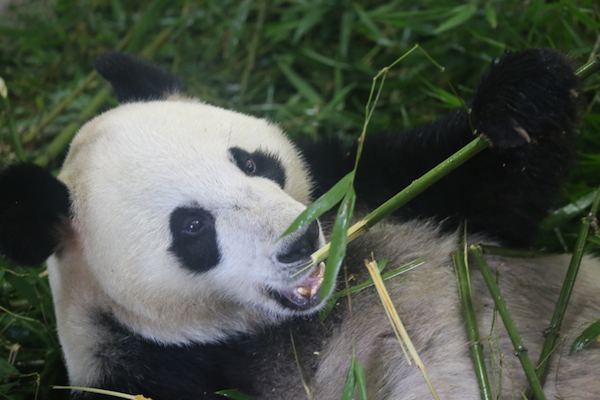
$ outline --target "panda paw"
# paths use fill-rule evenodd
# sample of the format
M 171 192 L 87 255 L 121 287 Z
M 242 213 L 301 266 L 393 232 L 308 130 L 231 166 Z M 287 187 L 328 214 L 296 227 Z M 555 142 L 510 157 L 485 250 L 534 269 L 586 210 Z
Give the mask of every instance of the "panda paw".
M 539 143 L 545 140 L 556 140 L 572 133 L 577 111 L 576 99 L 578 87 L 578 81 L 570 61 L 565 55 L 550 49 L 532 49 L 523 51 L 507 53 L 494 62 L 487 74 L 482 77 L 471 107 L 473 124 L 478 133 L 490 138 L 494 146 L 508 148 L 521 146 L 530 143 Z

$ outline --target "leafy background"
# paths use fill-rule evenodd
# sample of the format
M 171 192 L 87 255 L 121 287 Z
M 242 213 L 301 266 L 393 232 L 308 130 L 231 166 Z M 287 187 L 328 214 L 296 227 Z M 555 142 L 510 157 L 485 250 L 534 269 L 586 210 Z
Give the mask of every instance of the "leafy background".
M 503 51 L 533 47 L 552 47 L 571 55 L 577 67 L 597 56 L 600 39 L 600 3 L 594 0 L 570 1 L 513 0 L 463 1 L 425 0 L 421 1 L 263 0 L 178 1 L 168 0 L 92 0 L 84 1 L 0 0 L 0 74 L 8 90 L 8 99 L 0 102 L 0 166 L 22 158 L 32 160 L 58 172 L 70 139 L 80 125 L 98 112 L 117 105 L 108 88 L 92 71 L 92 60 L 103 51 L 120 49 L 145 56 L 181 75 L 187 83 L 188 92 L 217 105 L 268 118 L 281 124 L 292 137 L 340 135 L 352 140 L 360 131 L 373 75 L 418 44 L 427 52 L 416 51 L 391 70 L 369 130 L 399 130 L 439 115 L 457 105 L 456 96 L 469 99 L 479 74 Z M 24 269 L 0 259 L 0 397 L 11 399 L 67 398 L 67 393 L 49 389 L 49 385 L 65 383 L 45 268 Z M 579 221 L 591 199 L 590 195 L 600 184 L 600 73 L 586 80 L 580 97 L 582 111 L 579 138 L 580 167 L 572 176 L 551 219 L 547 221 L 538 245 L 552 251 L 566 251 L 572 246 Z M 429 58 L 446 68 L 441 72 Z M 593 238 L 587 251 L 594 251 Z

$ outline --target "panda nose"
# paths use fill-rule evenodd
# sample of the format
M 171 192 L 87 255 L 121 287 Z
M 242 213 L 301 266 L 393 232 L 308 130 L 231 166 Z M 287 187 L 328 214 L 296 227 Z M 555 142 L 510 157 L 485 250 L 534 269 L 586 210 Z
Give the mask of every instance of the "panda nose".
M 295 263 L 307 258 L 319 248 L 319 226 L 317 221 L 313 221 L 302 235 L 283 252 L 277 256 L 277 260 L 282 263 L 287 264 Z

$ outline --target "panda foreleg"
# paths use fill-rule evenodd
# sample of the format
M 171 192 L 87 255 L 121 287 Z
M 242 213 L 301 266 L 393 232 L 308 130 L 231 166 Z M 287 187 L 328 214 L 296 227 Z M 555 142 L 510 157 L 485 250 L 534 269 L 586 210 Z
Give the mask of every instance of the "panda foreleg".
M 355 183 L 358 200 L 371 207 L 381 204 L 472 140 L 478 133 L 490 137 L 493 147 L 485 150 L 411 201 L 395 214 L 403 218 L 433 218 L 444 223 L 445 228 L 454 229 L 462 219 L 468 219 L 471 232 L 482 232 L 508 245 L 525 246 L 529 244 L 574 162 L 574 122 L 576 115 L 576 93 L 578 82 L 568 59 L 554 50 L 534 49 L 506 54 L 495 62 L 481 79 L 474 98 L 467 109 L 458 109 L 434 121 L 402 132 L 367 136 Z M 317 180 L 316 195 L 320 195 L 353 167 L 355 150 L 345 148 L 339 141 L 331 140 L 316 145 L 304 144 L 305 154 Z

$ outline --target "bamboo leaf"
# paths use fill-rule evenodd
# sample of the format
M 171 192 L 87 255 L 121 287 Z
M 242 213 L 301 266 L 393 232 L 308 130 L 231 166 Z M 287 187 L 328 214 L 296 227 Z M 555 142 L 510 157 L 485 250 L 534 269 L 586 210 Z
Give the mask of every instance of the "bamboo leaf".
M 354 358 L 353 362 L 354 366 L 354 374 L 355 378 L 356 386 L 358 390 L 360 400 L 368 400 L 367 396 L 365 370 L 355 358 Z
M 352 357 L 351 365 L 348 371 L 343 393 L 340 400 L 354 400 L 354 394 L 356 383 L 354 367 L 355 362 L 355 358 Z
M 4 276 L 6 280 L 18 294 L 22 298 L 27 300 L 31 306 L 35 307 L 36 309 L 41 310 L 41 300 L 38 295 L 35 289 L 31 284 L 31 282 L 28 276 L 21 276 L 14 274 L 9 273 Z
M 581 335 L 577 337 L 573 343 L 570 348 L 570 353 L 571 355 L 581 350 L 591 342 L 600 336 L 600 320 L 598 320 L 584 330 Z
M 324 213 L 328 211 L 336 205 L 346 194 L 354 176 L 354 172 L 350 172 L 328 191 L 303 211 L 283 234 L 282 237 L 287 235 L 310 224 L 313 221 L 320 217 Z
M 357 2 L 353 3 L 353 8 L 365 28 L 367 32 L 371 37 L 374 40 L 379 44 L 383 46 L 390 46 L 394 43 L 384 35 L 375 23 L 369 16 L 360 6 Z
M 497 29 L 497 15 L 492 3 L 486 3 L 485 8 L 485 12 L 486 18 L 488 22 L 493 29 Z
M 445 90 L 440 88 L 433 85 L 429 82 L 425 80 L 423 81 L 429 88 L 428 94 L 433 97 L 438 99 L 446 104 L 447 107 L 452 108 L 459 108 L 463 106 L 464 102 L 459 98 Z
M 298 90 L 298 92 L 310 102 L 314 104 L 322 104 L 323 100 L 317 91 L 304 79 L 294 71 L 293 72 L 292 68 L 279 58 L 276 58 L 277 64 L 282 72 L 286 77 L 291 84 Z
M 340 291 L 333 294 L 327 301 L 327 303 L 319 313 L 319 317 L 321 320 L 325 320 L 335 305 L 337 300 L 347 295 L 349 291 L 352 295 L 374 285 L 373 279 L 369 279 L 362 283 Z M 382 275 L 381 276 L 384 281 L 397 276 L 413 269 L 425 263 L 426 259 L 419 259 L 388 272 Z M 378 268 L 380 272 L 384 269 L 389 259 L 383 259 L 378 262 Z
M 596 195 L 596 191 L 592 191 L 573 202 L 551 212 L 541 223 L 541 228 L 545 230 L 550 230 L 565 223 L 566 222 L 584 213 L 591 205 Z
M 458 6 L 452 10 L 452 16 L 445 21 L 436 28 L 431 34 L 437 35 L 452 29 L 466 22 L 475 14 L 477 10 L 477 6 L 474 4 L 468 4 L 466 5 Z
M 333 97 L 331 101 L 320 110 L 319 115 L 321 119 L 326 117 L 345 100 L 348 93 L 358 85 L 355 84 L 349 84 L 343 88 Z
M 377 266 L 380 274 L 382 273 L 386 266 L 389 260 L 389 258 L 385 258 L 387 259 L 382 259 L 377 262 Z
M 304 36 L 316 25 L 322 22 L 323 15 L 329 10 L 326 6 L 322 1 L 321 4 L 317 4 L 310 8 L 308 12 L 301 21 L 300 21 L 292 39 L 292 43 L 297 44 L 303 36 Z
M 332 230 L 331 244 L 324 278 L 320 292 L 320 298 L 323 299 L 329 295 L 332 290 L 334 285 L 346 253 L 347 233 L 351 217 L 353 213 L 356 197 L 354 187 L 350 186 L 338 211 L 338 214 Z
M 0 376 L 6 377 L 16 375 L 20 374 L 19 373 L 19 371 L 11 364 L 6 360 L 4 358 L 0 358 Z

